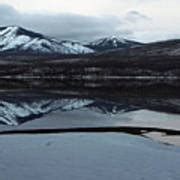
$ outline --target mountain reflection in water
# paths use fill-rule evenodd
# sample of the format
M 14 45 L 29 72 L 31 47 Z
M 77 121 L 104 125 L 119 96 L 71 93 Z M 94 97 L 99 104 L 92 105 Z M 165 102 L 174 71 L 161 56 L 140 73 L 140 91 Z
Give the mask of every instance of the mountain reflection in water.
M 118 114 L 118 118 L 125 113 L 142 110 L 149 110 L 157 112 L 171 113 L 180 114 L 180 94 L 178 90 L 180 89 L 178 82 L 172 82 L 168 83 L 163 81 L 161 82 L 153 83 L 150 81 L 118 81 L 111 84 L 109 86 L 97 83 L 97 81 L 93 87 L 88 87 L 86 83 L 79 82 L 79 84 L 67 82 L 63 84 L 60 80 L 53 84 L 50 80 L 49 87 L 46 86 L 48 83 L 36 82 L 38 80 L 24 81 L 11 81 L 0 80 L 1 87 L 0 112 L 0 123 L 7 125 L 17 125 L 43 117 L 55 111 L 67 112 L 67 113 L 75 110 L 79 110 L 79 112 L 85 109 L 92 113 L 104 114 L 111 122 Z M 57 118 L 61 121 L 61 117 Z

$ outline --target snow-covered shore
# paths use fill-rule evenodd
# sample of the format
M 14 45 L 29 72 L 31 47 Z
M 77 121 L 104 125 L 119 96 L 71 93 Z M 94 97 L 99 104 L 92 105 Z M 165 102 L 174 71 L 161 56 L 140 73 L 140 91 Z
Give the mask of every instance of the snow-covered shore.
M 138 180 L 142 179 L 149 180 L 155 179 L 162 180 L 179 180 L 180 176 L 179 166 L 180 164 L 180 147 L 167 146 L 142 137 L 116 133 L 98 134 L 85 134 L 87 133 L 73 134 L 69 133 L 69 134 L 36 135 L 8 135 L 0 137 L 1 150 L 0 157 L 1 162 L 0 167 L 0 178 L 3 180 L 11 180 L 9 179 L 18 180 L 55 180 L 59 179 L 66 180 L 93 180 L 91 179 L 107 180 L 111 179 L 116 180 L 120 179 L 125 180 L 131 180 L 129 179 Z

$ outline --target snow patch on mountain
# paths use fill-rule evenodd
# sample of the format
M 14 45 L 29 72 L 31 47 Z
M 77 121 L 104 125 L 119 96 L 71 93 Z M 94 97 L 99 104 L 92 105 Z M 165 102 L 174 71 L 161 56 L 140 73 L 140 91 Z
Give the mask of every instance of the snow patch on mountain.
M 70 49 L 71 49 L 75 50 L 73 51 L 77 53 L 80 52 L 82 52 L 84 54 L 87 52 L 92 53 L 95 51 L 91 49 L 81 45 L 81 44 L 77 42 L 67 41 L 63 41 L 60 43 L 64 44 L 62 45 Z

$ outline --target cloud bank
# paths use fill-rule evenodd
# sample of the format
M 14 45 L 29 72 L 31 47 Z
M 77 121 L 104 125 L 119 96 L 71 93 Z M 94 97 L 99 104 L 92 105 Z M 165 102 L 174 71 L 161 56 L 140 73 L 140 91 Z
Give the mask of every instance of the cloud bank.
M 172 19 L 171 15 L 167 16 L 166 21 L 161 21 L 164 20 L 161 14 L 156 9 L 151 13 L 152 9 L 150 8 L 147 16 L 142 9 L 142 11 L 135 9 L 126 10 L 122 13 L 115 15 L 92 15 L 94 14 L 89 15 L 70 13 L 62 13 L 34 12 L 21 12 L 17 10 L 12 6 L 5 4 L 0 4 L 0 26 L 18 25 L 31 30 L 42 33 L 51 37 L 57 38 L 62 40 L 67 39 L 67 40 L 84 41 L 91 41 L 95 39 L 114 35 L 145 42 L 147 42 L 172 38 L 180 38 L 180 28 L 178 23 L 176 23 L 179 19 L 179 15 L 173 19 L 173 25 L 172 23 Z M 141 2 L 150 2 L 150 0 L 141 0 Z
M 125 37 L 129 37 L 133 36 L 133 31 L 127 27 L 127 22 L 135 20 L 144 18 L 143 15 L 138 14 L 138 12 L 129 12 L 128 16 L 122 18 L 115 16 L 90 16 L 82 15 L 67 13 L 52 14 L 44 13 L 35 14 L 25 13 L 21 13 L 19 12 L 11 6 L 3 4 L 5 5 L 0 5 L 0 26 L 16 25 L 36 31 L 40 32 L 49 36 L 54 37 L 61 39 L 68 39 L 84 41 L 87 40 L 91 40 L 102 37 L 114 35 Z

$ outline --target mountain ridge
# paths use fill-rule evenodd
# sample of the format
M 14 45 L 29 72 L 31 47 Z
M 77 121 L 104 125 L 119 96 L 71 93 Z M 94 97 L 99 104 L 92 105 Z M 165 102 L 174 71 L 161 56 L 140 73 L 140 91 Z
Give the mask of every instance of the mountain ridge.
M 143 45 L 143 43 L 138 42 L 118 37 L 114 36 L 107 37 L 103 38 L 93 41 L 88 44 L 81 44 L 83 43 L 67 40 L 56 40 L 56 39 L 31 30 L 28 30 L 22 27 L 18 26 L 10 25 L 12 26 L 8 26 L 0 27 L 0 53 L 4 52 L 5 53 L 10 53 L 8 52 L 16 53 L 49 54 L 77 54 L 75 55 L 82 54 L 89 54 L 99 52 L 121 48 L 121 49 Z

